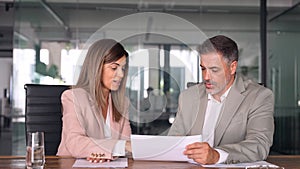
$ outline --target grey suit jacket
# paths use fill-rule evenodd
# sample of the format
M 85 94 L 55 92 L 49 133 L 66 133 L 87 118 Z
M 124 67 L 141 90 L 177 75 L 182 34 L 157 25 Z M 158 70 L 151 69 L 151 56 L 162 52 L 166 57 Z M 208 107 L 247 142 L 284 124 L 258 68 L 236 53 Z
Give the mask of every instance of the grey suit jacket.
M 260 85 L 249 80 L 245 80 L 237 75 L 233 85 L 226 99 L 224 110 L 220 115 L 216 125 L 215 132 L 214 148 L 221 149 L 229 153 L 228 157 L 225 163 L 233 163 L 254 161 L 266 159 L 273 141 L 274 125 L 273 110 L 274 112 L 274 97 L 272 91 Z M 175 120 L 169 131 L 169 135 L 193 135 L 202 134 L 202 130 L 204 121 L 208 98 L 205 90 L 205 86 L 203 83 L 193 86 L 180 93 L 178 111 Z

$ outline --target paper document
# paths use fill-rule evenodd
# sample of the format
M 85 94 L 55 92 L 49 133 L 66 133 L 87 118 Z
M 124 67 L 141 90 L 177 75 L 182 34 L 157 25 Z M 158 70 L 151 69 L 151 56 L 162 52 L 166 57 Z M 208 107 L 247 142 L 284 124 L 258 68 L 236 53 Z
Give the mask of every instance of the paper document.
M 269 168 L 279 168 L 279 166 L 275 165 L 265 161 L 256 161 L 258 162 L 246 163 L 229 164 L 221 164 L 205 165 L 201 165 L 201 166 L 208 168 L 247 168 L 245 169 L 250 168 L 248 169 L 253 168 L 267 167 Z M 190 162 L 193 163 L 200 165 L 199 163 L 194 162 Z
M 187 161 L 191 160 L 186 157 L 183 153 L 185 149 L 186 145 L 196 142 L 200 142 L 202 141 L 202 137 L 201 135 L 189 136 L 163 136 L 143 135 L 131 135 L 132 154 L 134 160 L 145 160 L 168 161 Z
M 128 159 L 126 158 L 119 158 L 117 159 L 109 162 L 99 163 L 92 163 L 88 161 L 85 159 L 77 159 L 73 165 L 72 167 L 75 168 L 73 167 L 77 167 L 94 168 L 100 168 L 98 167 L 107 168 L 105 167 L 109 168 L 122 167 L 120 168 L 128 167 Z

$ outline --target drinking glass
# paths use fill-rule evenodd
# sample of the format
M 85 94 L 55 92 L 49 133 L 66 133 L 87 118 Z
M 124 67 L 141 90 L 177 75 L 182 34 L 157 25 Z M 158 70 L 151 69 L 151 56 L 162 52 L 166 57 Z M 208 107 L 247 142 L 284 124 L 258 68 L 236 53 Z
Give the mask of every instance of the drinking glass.
M 27 135 L 26 154 L 26 165 L 27 169 L 42 169 L 44 168 L 45 160 L 44 138 L 44 132 L 28 132 Z

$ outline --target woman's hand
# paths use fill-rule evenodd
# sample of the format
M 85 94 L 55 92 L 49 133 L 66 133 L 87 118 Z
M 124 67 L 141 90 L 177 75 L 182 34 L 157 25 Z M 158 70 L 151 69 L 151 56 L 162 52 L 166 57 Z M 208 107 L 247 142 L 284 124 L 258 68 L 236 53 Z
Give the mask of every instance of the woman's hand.
M 109 161 L 114 160 L 118 158 L 119 157 L 113 157 L 113 159 L 107 159 L 103 158 L 104 155 L 100 153 L 91 153 L 90 157 L 85 158 L 90 162 L 93 163 L 98 163 L 101 162 L 99 163 L 107 162 L 111 162 Z
M 104 154 L 98 153 L 91 153 L 91 155 L 90 156 L 86 158 L 89 162 L 93 163 L 97 163 L 110 162 L 112 160 L 114 160 L 118 158 L 117 156 L 114 156 L 113 159 L 108 159 L 104 158 Z M 126 141 L 125 146 L 125 151 L 129 153 L 130 155 L 132 151 L 131 143 L 130 141 Z

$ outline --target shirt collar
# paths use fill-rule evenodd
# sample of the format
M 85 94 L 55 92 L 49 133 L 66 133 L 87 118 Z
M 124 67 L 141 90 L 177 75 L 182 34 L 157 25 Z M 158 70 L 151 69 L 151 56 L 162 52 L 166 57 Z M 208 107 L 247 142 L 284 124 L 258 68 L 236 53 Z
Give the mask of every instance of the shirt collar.
M 227 96 L 232 86 L 233 85 L 231 85 L 224 94 L 220 97 L 222 103 L 224 100 Z M 209 92 L 208 96 L 208 100 L 212 100 L 211 99 L 215 100 L 211 94 Z

